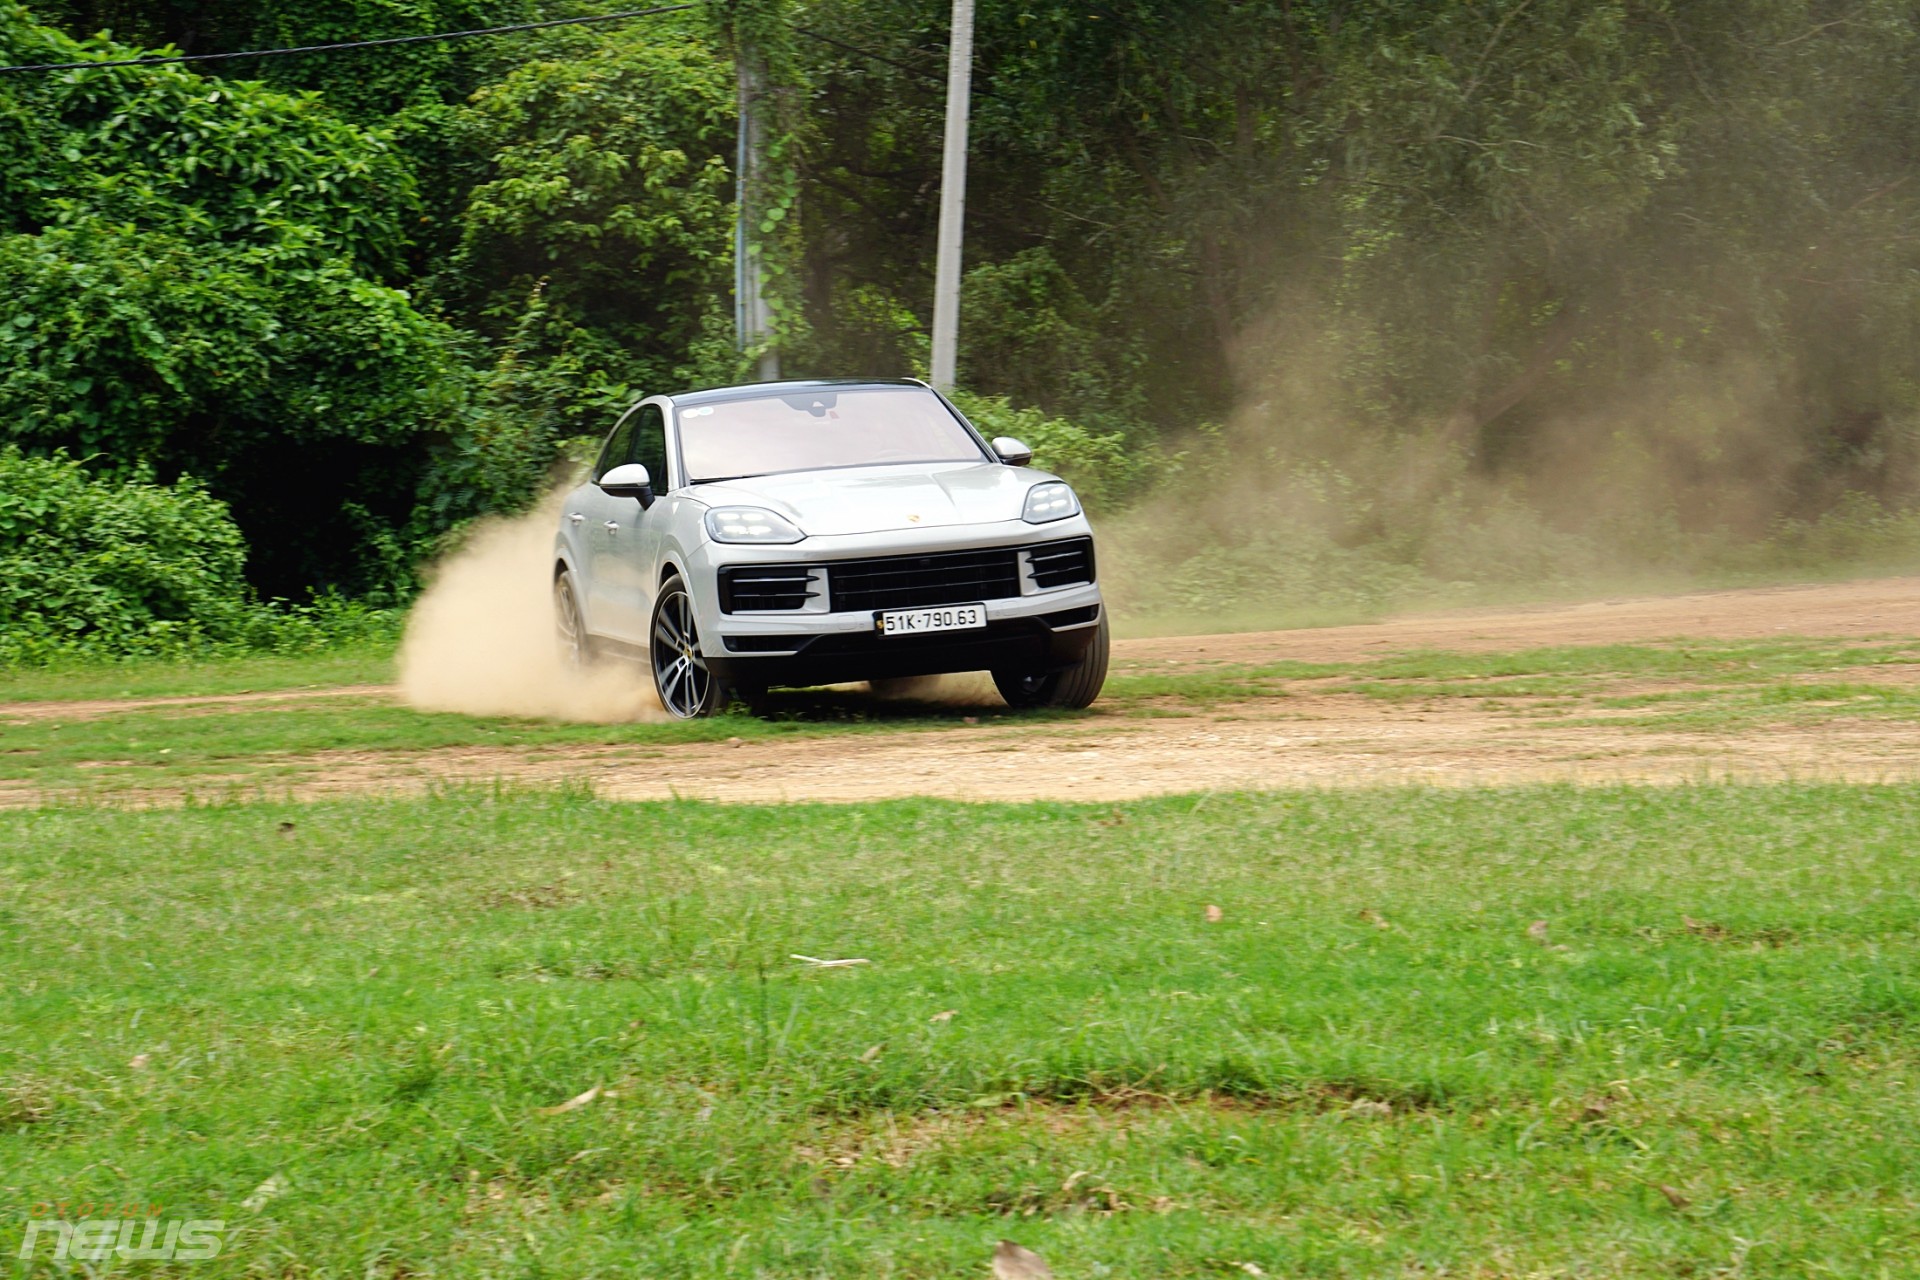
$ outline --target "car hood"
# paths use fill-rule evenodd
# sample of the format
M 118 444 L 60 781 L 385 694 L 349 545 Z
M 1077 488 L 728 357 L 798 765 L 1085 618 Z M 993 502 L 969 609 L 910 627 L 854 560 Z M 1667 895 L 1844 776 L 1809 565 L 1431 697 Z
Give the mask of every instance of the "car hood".
M 1021 518 L 1026 493 L 1033 485 L 1056 478 L 1043 472 L 993 463 L 944 463 L 878 466 L 776 474 L 694 486 L 689 495 L 710 506 L 744 505 L 765 507 L 787 517 L 808 535 L 838 535 L 1007 521 Z

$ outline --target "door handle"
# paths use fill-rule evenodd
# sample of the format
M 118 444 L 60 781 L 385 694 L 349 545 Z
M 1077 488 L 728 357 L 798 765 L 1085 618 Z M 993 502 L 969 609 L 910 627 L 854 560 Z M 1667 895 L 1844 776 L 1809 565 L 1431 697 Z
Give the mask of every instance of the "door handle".
M 606 521 L 604 527 L 610 532 L 617 532 L 620 526 L 616 521 Z
M 585 518 L 582 513 L 576 512 L 569 514 L 568 518 L 571 523 L 577 525 L 583 522 Z

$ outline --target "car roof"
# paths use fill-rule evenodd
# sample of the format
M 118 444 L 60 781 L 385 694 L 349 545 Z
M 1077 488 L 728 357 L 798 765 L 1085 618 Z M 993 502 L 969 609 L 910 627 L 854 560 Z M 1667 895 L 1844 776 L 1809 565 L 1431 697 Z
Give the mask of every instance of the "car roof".
M 668 397 L 676 406 L 696 405 L 744 399 L 802 394 L 809 391 L 859 389 L 892 389 L 913 388 L 931 391 L 925 383 L 912 379 L 811 379 L 763 382 L 704 389 L 672 395 Z

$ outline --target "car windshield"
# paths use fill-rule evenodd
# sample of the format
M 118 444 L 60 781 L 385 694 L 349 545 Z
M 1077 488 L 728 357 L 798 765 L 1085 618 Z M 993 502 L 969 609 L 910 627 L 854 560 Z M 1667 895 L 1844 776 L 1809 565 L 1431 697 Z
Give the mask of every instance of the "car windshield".
M 934 393 L 921 388 L 887 387 L 883 388 L 833 388 L 691 406 L 679 410 L 681 453 L 691 482 L 698 483 L 786 472 L 895 463 L 983 462 L 981 447 Z

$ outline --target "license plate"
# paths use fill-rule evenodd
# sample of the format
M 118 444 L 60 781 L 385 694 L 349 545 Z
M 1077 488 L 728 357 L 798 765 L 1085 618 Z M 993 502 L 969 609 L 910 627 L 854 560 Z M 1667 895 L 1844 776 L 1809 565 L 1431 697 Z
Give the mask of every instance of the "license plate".
M 983 603 L 931 608 L 877 612 L 875 619 L 876 630 L 881 634 L 889 636 L 984 628 L 987 620 Z

